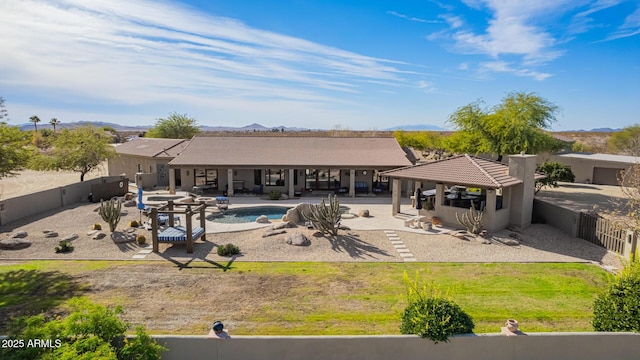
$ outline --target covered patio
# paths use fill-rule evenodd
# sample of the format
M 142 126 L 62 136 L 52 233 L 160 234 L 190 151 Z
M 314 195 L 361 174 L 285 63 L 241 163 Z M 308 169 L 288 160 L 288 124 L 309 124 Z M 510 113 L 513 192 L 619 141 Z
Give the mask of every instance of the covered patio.
M 435 189 L 423 191 L 421 195 L 426 206 L 419 210 L 419 215 L 427 216 L 427 220 L 437 216 L 445 226 L 460 227 L 456 219 L 456 213 L 461 214 L 469 210 L 472 205 L 477 209 L 484 211 L 483 220 L 485 230 L 494 231 L 510 226 L 525 228 L 531 224 L 535 180 L 545 175 L 536 173 L 536 155 L 509 155 L 509 166 L 503 163 L 465 154 L 438 161 L 387 171 L 381 174 L 392 178 L 392 216 L 400 213 L 401 180 L 415 181 L 415 189 L 421 188 L 424 183 L 435 184 Z

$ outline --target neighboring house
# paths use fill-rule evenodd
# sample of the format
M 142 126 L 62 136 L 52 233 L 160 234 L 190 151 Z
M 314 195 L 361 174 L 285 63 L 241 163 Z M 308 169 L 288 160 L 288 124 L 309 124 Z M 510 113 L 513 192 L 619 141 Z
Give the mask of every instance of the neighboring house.
M 640 157 L 621 155 L 602 154 L 580 153 L 566 153 L 545 156 L 548 160 L 562 163 L 570 167 L 575 176 L 575 182 L 582 183 L 590 183 L 604 185 L 619 185 L 618 179 L 622 171 L 627 169 L 634 164 L 640 163 Z
M 524 228 L 530 225 L 533 205 L 535 179 L 546 177 L 536 172 L 536 155 L 509 155 L 509 165 L 470 155 L 464 154 L 437 161 L 388 171 L 381 173 L 393 179 L 392 190 L 392 214 L 395 215 L 400 212 L 401 180 L 416 181 L 416 187 L 420 187 L 422 182 L 435 183 L 435 191 L 428 192 L 434 195 L 433 204 L 435 208 L 432 215 L 438 217 L 445 225 L 459 227 L 456 218 L 456 213 L 460 215 L 468 211 L 472 204 L 479 209 L 484 209 L 483 222 L 486 229 L 490 231 L 500 230 L 510 225 Z M 453 190 L 474 188 L 473 192 L 457 191 Z
M 229 195 L 239 192 L 267 193 L 271 190 L 278 190 L 291 196 L 297 195 L 305 191 L 333 191 L 354 197 L 356 193 L 367 193 L 384 190 L 388 190 L 388 179 L 377 175 L 381 171 L 411 165 L 412 163 L 394 138 L 298 137 L 272 137 L 231 136 L 227 137 L 194 137 L 179 155 L 169 162 L 169 189 L 174 192 L 178 188 L 189 191 L 202 189 L 224 191 Z
M 188 140 L 182 139 L 135 138 L 131 141 L 118 145 L 115 148 L 119 156 L 108 160 L 108 168 L 110 176 L 125 174 L 132 181 L 146 189 L 159 188 L 165 188 L 169 186 L 169 169 L 168 165 L 169 161 L 175 158 L 188 144 Z

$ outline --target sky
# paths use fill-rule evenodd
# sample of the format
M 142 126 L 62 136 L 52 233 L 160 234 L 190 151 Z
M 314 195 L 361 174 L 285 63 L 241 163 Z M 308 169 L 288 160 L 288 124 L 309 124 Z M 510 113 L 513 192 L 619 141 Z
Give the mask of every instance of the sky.
M 53 116 L 62 122 L 103 121 L 124 125 L 150 125 L 172 113 L 186 114 L 205 126 L 241 126 L 257 123 L 270 127 L 278 126 L 328 129 L 381 130 L 401 125 L 430 125 L 451 129 L 448 118 L 457 108 L 479 100 L 490 109 L 511 92 L 533 92 L 561 108 L 552 127 L 556 131 L 610 127 L 620 128 L 640 122 L 640 0 L 473 0 L 451 1 L 242 0 L 180 1 L 135 0 L 4 0 L 0 2 L 0 97 L 4 98 L 10 125 L 24 124 L 35 114 L 46 124 Z

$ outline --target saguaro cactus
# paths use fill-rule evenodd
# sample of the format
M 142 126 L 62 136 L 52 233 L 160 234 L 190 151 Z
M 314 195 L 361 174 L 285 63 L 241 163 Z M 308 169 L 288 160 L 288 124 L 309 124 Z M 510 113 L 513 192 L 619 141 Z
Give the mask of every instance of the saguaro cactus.
M 121 210 L 122 202 L 116 199 L 117 198 L 113 198 L 107 202 L 101 200 L 100 214 L 103 220 L 109 224 L 110 230 L 112 232 L 114 232 L 120 220 L 121 216 Z
M 341 212 L 338 197 L 334 195 L 328 195 L 329 206 L 325 204 L 324 198 L 321 202 L 321 204 L 310 206 L 308 212 L 304 214 L 306 218 L 310 220 L 314 228 L 326 234 L 337 235 L 341 218 Z
M 467 231 L 474 234 L 478 234 L 482 231 L 484 226 L 482 222 L 484 211 L 479 211 L 475 209 L 473 201 L 471 201 L 470 209 L 468 213 L 463 213 L 461 217 L 456 212 L 456 218 L 459 223 L 466 228 Z

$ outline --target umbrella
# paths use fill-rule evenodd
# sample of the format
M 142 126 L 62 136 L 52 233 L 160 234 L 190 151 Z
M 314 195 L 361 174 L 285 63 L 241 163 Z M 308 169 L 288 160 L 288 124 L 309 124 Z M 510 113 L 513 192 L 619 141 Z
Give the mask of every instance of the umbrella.
M 142 187 L 138 187 L 138 194 L 137 207 L 140 211 L 140 223 L 142 223 L 142 212 L 145 208 L 145 205 L 144 205 L 142 200 L 143 196 L 143 191 Z
M 419 214 L 419 210 L 422 209 L 422 192 L 421 188 L 417 188 L 415 193 L 416 205 L 415 207 L 418 211 Z

